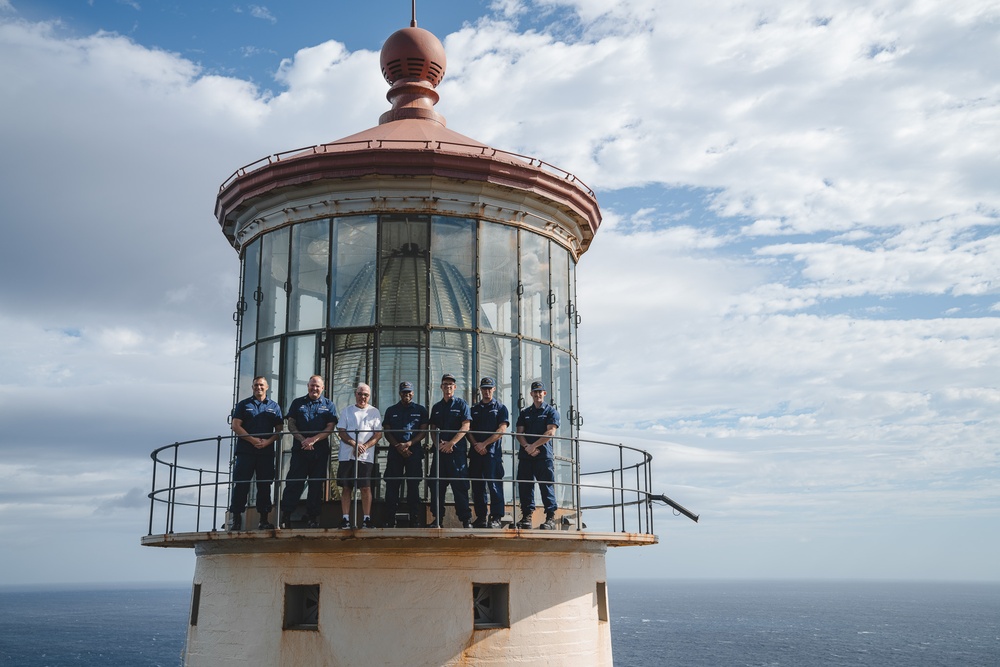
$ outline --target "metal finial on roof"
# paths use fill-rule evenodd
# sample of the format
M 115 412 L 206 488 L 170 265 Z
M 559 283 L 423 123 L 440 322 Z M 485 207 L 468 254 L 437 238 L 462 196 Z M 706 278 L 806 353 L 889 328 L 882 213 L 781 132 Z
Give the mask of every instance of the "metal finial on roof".
M 411 26 L 397 31 L 390 36 L 383 45 L 380 57 L 382 74 L 390 85 L 387 98 L 393 105 L 393 109 L 380 117 L 380 124 L 406 118 L 434 120 L 444 125 L 444 119 L 432 109 L 439 99 L 435 89 L 444 77 L 446 65 L 446 58 L 443 45 L 433 34 L 422 28 Z
M 411 20 L 410 27 L 417 27 L 416 12 L 416 0 L 412 0 L 412 16 Z

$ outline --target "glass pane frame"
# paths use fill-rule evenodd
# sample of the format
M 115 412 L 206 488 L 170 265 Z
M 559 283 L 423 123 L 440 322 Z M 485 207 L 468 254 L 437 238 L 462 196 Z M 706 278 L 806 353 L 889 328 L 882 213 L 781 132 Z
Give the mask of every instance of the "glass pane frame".
M 571 306 L 569 266 L 570 262 L 569 251 L 550 241 L 551 295 L 549 299 L 552 322 L 552 343 L 565 349 L 570 349 L 571 344 L 570 335 L 571 328 L 570 313 Z
M 336 218 L 333 226 L 330 270 L 331 284 L 328 302 L 329 326 L 333 328 L 345 328 L 374 326 L 377 310 L 377 275 L 376 270 L 378 243 L 378 217 L 374 215 L 364 215 Z
M 518 253 L 518 231 L 515 227 L 481 220 L 480 225 L 479 254 L 479 319 L 478 326 L 483 330 L 514 334 L 518 333 L 519 308 L 518 303 L 519 268 Z
M 287 294 L 289 259 L 289 228 L 285 227 L 271 232 L 263 236 L 261 240 L 260 298 L 257 331 L 258 339 L 285 333 L 287 322 Z
M 547 342 L 551 341 L 550 323 L 551 323 L 549 242 L 547 238 L 521 229 L 520 234 L 519 255 L 520 279 L 519 290 L 521 297 L 519 301 L 520 319 L 520 331 L 523 336 Z
M 475 219 L 434 216 L 431 224 L 430 283 L 430 325 L 470 329 L 475 327 L 477 281 L 476 266 L 476 239 L 477 227 Z
M 427 215 L 383 215 L 380 220 L 379 235 L 378 299 L 379 307 L 379 324 L 383 326 L 421 326 L 428 322 L 429 283 L 427 267 L 430 261 L 430 244 L 431 217 Z
M 257 341 L 257 324 L 259 305 L 262 296 L 260 292 L 260 253 L 261 243 L 260 239 L 256 239 L 245 247 L 243 261 L 243 279 L 240 305 L 243 309 L 241 316 L 240 347 L 244 347 Z
M 318 329 L 323 328 L 327 320 L 326 309 L 328 301 L 330 262 L 330 220 L 325 218 L 295 225 L 291 229 L 290 285 L 289 298 L 288 331 L 293 332 Z

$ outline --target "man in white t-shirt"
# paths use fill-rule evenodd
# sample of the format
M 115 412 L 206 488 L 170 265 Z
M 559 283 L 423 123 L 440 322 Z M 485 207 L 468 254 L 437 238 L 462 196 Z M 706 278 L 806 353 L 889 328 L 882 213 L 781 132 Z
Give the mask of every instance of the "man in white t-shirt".
M 350 506 L 355 485 L 359 486 L 363 513 L 363 520 L 358 527 L 365 528 L 374 528 L 371 518 L 372 497 L 371 480 L 377 444 L 382 436 L 382 422 L 379 410 L 368 404 L 372 394 L 369 385 L 362 383 L 357 386 L 355 393 L 356 403 L 343 411 L 342 419 L 338 425 L 338 434 L 340 439 L 339 460 L 337 475 L 338 485 L 342 487 L 341 504 L 343 516 L 340 529 L 352 529 L 350 518 Z

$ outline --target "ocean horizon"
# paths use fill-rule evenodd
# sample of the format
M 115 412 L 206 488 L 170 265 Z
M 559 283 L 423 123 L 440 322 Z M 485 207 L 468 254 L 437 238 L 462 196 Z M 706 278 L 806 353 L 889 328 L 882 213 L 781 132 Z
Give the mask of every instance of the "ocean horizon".
M 609 609 L 615 666 L 624 667 L 707 667 L 738 666 L 819 667 L 846 665 L 869 667 L 995 667 L 1000 664 L 1000 582 L 939 582 L 800 580 L 617 580 L 608 581 Z M 60 667 L 67 665 L 90 667 L 176 667 L 182 664 L 191 590 L 190 582 L 149 584 L 0 586 L 0 665 L 15 667 Z

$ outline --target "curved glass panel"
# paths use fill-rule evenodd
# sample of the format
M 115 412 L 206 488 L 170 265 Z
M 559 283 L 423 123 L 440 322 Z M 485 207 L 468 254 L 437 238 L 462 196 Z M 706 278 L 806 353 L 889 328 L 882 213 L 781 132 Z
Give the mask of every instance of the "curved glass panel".
M 329 236 L 330 220 L 322 219 L 296 225 L 292 228 L 291 273 L 290 279 L 291 287 L 289 309 L 289 331 L 297 331 L 322 328 L 326 322 L 327 282 L 329 270 L 330 243 Z
M 260 268 L 260 239 L 252 242 L 246 249 L 244 256 L 244 276 L 242 290 L 242 304 L 245 308 L 241 321 L 241 338 L 240 345 L 245 346 L 255 341 L 257 337 L 257 319 L 259 304 L 261 297 L 259 290 Z
M 311 376 L 319 373 L 320 367 L 318 355 L 318 340 L 315 334 L 289 337 L 286 344 L 285 373 L 286 378 L 285 395 L 290 403 L 295 398 L 306 394 L 308 381 Z
M 573 462 L 556 459 L 555 464 L 555 480 L 557 484 L 555 488 L 558 506 L 565 508 L 575 507 L 575 501 L 572 485 L 574 481 L 573 466 Z
M 287 306 L 287 297 L 286 286 L 288 279 L 289 257 L 289 228 L 283 228 L 269 233 L 261 239 L 261 264 L 260 287 L 261 297 L 257 332 L 259 338 L 285 333 Z
M 523 291 L 521 302 L 521 333 L 529 337 L 549 341 L 550 312 L 549 299 L 549 263 L 548 240 L 536 234 L 521 231 L 521 241 L 520 280 Z
M 577 309 L 576 278 L 576 263 L 573 261 L 569 261 L 569 275 L 570 303 L 567 311 L 569 315 L 570 337 L 570 348 L 574 351 L 577 341 L 577 328 L 579 317 Z
M 339 411 L 348 406 L 354 404 L 354 390 L 359 383 L 373 384 L 375 335 L 373 331 L 333 336 L 333 371 L 330 385 L 326 390 L 327 396 L 332 399 Z
M 332 272 L 333 280 L 331 297 L 333 301 L 330 307 L 331 326 L 340 327 L 371 326 L 375 323 L 376 303 L 375 295 L 376 279 L 375 267 L 377 243 L 377 216 L 358 216 L 336 219 L 334 226 L 334 247 Z
M 521 366 L 520 398 L 518 408 L 522 409 L 532 403 L 530 392 L 530 384 L 535 381 L 540 381 L 544 383 L 548 393 L 546 400 L 552 400 L 551 369 L 550 357 L 552 349 L 548 346 L 522 340 L 520 348 Z
M 474 384 L 473 375 L 474 370 L 473 359 L 473 335 L 469 333 L 437 330 L 431 332 L 429 337 L 430 347 L 429 381 L 431 398 L 427 409 L 441 398 L 440 381 L 443 373 L 450 373 L 456 377 L 456 395 L 468 401 L 472 401 Z
M 426 406 L 427 387 L 426 379 L 426 357 L 427 341 L 425 332 L 418 330 L 388 330 L 381 333 L 378 355 L 378 383 L 372 387 L 376 398 L 372 401 L 382 412 L 398 401 L 398 384 L 404 380 L 414 383 L 414 401 Z
M 518 269 L 517 236 L 516 228 L 499 224 L 485 222 L 481 223 L 479 256 L 480 270 L 480 328 L 516 334 L 518 317 L 517 304 Z
M 381 229 L 380 276 L 379 285 L 379 322 L 388 326 L 410 326 L 426 324 L 428 316 L 428 273 L 430 216 L 398 216 L 382 216 Z
M 475 379 L 487 376 L 494 378 L 496 383 L 495 398 L 508 407 L 512 417 L 516 412 L 516 405 L 515 400 L 518 394 L 514 372 L 518 367 L 516 355 L 516 339 L 487 334 L 481 334 L 479 338 L 478 351 L 478 363 L 479 371 Z M 475 400 L 479 400 L 477 383 L 473 393 Z
M 431 231 L 431 246 L 432 270 L 430 275 L 431 301 L 431 323 L 453 327 L 472 328 L 475 298 L 475 221 L 470 219 L 441 217 L 434 216 Z
M 573 405 L 571 377 L 571 359 L 568 353 L 561 350 L 555 350 L 552 355 L 554 363 L 553 383 L 550 393 L 551 402 L 560 414 L 560 425 L 556 435 L 567 438 L 573 436 L 572 421 L 572 415 Z M 561 440 L 556 443 L 555 452 L 557 456 L 572 457 L 570 440 Z
M 256 374 L 254 373 L 255 366 L 254 361 L 255 349 L 255 345 L 251 345 L 241 351 L 239 355 L 239 373 L 237 381 L 237 387 L 235 400 L 238 401 L 243 399 L 252 395 L 252 381 Z M 278 387 L 271 387 L 271 395 L 276 396 L 278 392 Z
M 570 293 L 568 264 L 569 266 L 569 252 L 554 242 L 551 242 L 551 296 L 552 307 L 551 312 L 553 320 L 552 327 L 553 343 L 564 348 L 570 348 Z
M 268 382 L 271 392 L 271 398 L 283 406 L 283 410 L 287 405 L 283 402 L 284 398 L 281 384 L 280 339 L 259 342 L 256 347 L 256 371 L 254 375 L 263 376 Z

